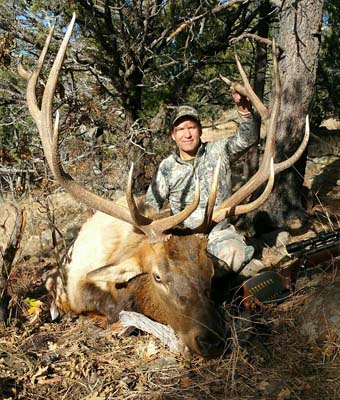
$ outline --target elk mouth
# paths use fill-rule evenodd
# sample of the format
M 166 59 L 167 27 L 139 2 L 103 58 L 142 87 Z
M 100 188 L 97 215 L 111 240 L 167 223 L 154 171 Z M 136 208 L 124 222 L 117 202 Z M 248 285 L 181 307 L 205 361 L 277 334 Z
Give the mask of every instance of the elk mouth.
M 210 327 L 206 326 L 199 329 L 194 329 L 190 331 L 186 334 L 180 334 L 179 336 L 181 341 L 187 349 L 191 354 L 196 354 L 200 356 L 208 359 L 215 358 L 222 355 L 226 351 L 227 343 L 227 336 L 225 331 L 222 327 L 223 324 L 219 322 L 220 323 L 214 325 L 214 327 Z
M 226 341 L 216 335 L 215 336 L 212 341 L 211 338 L 206 338 L 202 336 L 198 336 L 195 338 L 199 351 L 198 355 L 199 354 L 203 357 L 208 359 L 209 358 L 215 358 L 223 354 L 225 350 L 226 345 Z

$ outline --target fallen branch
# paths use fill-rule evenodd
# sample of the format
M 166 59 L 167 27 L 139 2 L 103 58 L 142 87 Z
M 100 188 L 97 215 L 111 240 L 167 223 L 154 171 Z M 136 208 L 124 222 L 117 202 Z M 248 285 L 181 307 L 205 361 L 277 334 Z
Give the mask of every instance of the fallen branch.
M 143 331 L 151 334 L 158 338 L 160 341 L 169 347 L 170 351 L 177 353 L 181 352 L 180 351 L 180 343 L 178 338 L 172 328 L 166 325 L 161 324 L 150 319 L 144 315 L 135 312 L 121 311 L 119 315 L 119 321 L 122 326 L 126 328 L 134 327 Z
M 0 170 L 0 175 L 6 175 L 25 174 L 34 174 L 37 172 L 33 169 L 31 169 L 27 168 L 27 169 L 12 167 L 1 167 Z

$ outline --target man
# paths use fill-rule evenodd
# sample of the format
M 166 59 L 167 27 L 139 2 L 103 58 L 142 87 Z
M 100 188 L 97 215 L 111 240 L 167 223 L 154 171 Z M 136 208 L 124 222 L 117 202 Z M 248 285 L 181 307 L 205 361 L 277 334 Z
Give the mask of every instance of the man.
M 217 206 L 232 194 L 230 165 L 257 141 L 250 101 L 232 89 L 232 97 L 238 108 L 240 127 L 238 134 L 215 142 L 205 143 L 201 142 L 202 127 L 198 113 L 194 108 L 187 106 L 179 106 L 171 116 L 170 125 L 170 133 L 177 146 L 177 151 L 162 161 L 146 194 L 146 202 L 157 210 L 161 209 L 167 199 L 173 215 L 179 212 L 192 202 L 195 189 L 195 176 L 198 176 L 200 184 L 200 203 L 197 209 L 184 221 L 184 225 L 190 228 L 196 228 L 202 221 L 210 190 L 210 186 L 217 161 L 221 157 L 222 163 L 220 171 L 216 202 Z M 262 264 L 250 261 L 254 252 L 253 247 L 247 246 L 243 237 L 236 232 L 234 227 L 225 220 L 216 225 L 209 235 L 207 249 L 210 254 L 225 263 L 224 267 L 248 277 L 253 275 L 261 269 Z

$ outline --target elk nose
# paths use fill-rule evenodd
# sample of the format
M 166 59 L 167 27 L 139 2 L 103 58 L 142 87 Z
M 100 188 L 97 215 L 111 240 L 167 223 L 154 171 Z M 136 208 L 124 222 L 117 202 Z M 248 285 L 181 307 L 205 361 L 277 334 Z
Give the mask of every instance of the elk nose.
M 222 353 L 222 352 L 224 348 L 225 341 L 220 338 L 216 335 L 213 335 L 205 336 L 200 335 L 196 337 L 196 341 L 199 348 L 203 356 L 216 356 Z

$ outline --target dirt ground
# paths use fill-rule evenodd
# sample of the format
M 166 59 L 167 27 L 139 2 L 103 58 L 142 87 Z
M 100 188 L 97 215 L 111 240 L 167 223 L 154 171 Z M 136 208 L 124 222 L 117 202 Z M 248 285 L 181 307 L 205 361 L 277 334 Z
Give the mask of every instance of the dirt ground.
M 297 292 L 279 305 L 268 305 L 258 309 L 252 316 L 248 313 L 233 319 L 234 328 L 229 351 L 218 359 L 206 360 L 197 357 L 187 358 L 170 352 L 164 345 L 151 335 L 141 333 L 126 337 L 118 337 L 115 331 L 103 328 L 95 321 L 85 317 L 69 318 L 56 323 L 51 322 L 48 309 L 49 301 L 43 285 L 43 275 L 56 265 L 51 244 L 51 224 L 62 228 L 63 239 L 66 244 L 74 237 L 80 225 L 88 216 L 87 210 L 63 193 L 55 193 L 49 200 L 38 203 L 36 198 L 25 199 L 17 205 L 26 207 L 27 214 L 27 225 L 20 250 L 10 277 L 11 313 L 8 326 L 0 326 L 0 399 L 88 399 L 234 399 L 301 400 L 340 399 L 340 324 L 330 328 L 324 335 L 313 340 L 304 329 L 304 311 L 313 297 L 331 287 L 340 288 L 339 259 L 333 261 L 331 271 L 319 273 L 307 278 L 300 279 Z M 313 207 L 310 212 L 311 218 L 319 228 L 332 229 L 340 227 L 340 159 L 336 157 L 325 159 L 309 159 L 305 183 L 315 192 Z M 13 208 L 10 200 L 1 204 L 0 223 L 0 241 L 3 250 L 13 221 Z M 310 232 L 294 237 L 294 241 L 309 236 Z M 277 250 L 268 249 L 267 255 L 274 254 Z

